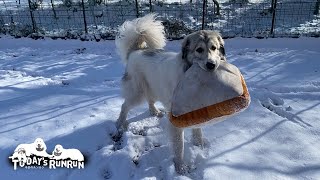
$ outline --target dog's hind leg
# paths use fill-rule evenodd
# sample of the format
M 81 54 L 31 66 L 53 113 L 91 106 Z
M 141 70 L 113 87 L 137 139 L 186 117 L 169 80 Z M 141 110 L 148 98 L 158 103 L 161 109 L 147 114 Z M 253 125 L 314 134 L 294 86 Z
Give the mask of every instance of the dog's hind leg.
M 174 154 L 174 159 L 173 159 L 175 167 L 176 172 L 180 174 L 184 174 L 186 170 L 186 168 L 183 161 L 184 153 L 184 132 L 182 128 L 177 128 L 175 127 L 170 123 L 169 127 L 171 136 L 171 146 L 173 150 Z
M 153 95 L 151 89 L 150 91 L 149 85 L 145 79 L 144 81 L 144 93 L 148 102 L 150 115 L 152 116 L 156 116 L 160 117 L 164 115 L 162 113 L 155 105 L 155 99 Z
M 118 129 L 121 128 L 119 129 L 127 130 L 128 123 L 126 121 L 129 110 L 138 105 L 142 102 L 143 98 L 141 94 L 137 93 L 136 94 L 132 94 L 129 98 L 125 98 L 125 102 L 123 103 L 121 107 L 121 111 L 118 119 L 116 124 Z
M 125 100 L 126 101 L 122 104 L 121 109 L 121 111 L 118 119 L 117 120 L 116 125 L 118 129 L 122 129 L 126 130 L 128 125 L 126 121 L 128 112 L 129 112 L 130 108 L 129 103 Z
M 193 128 L 192 131 L 192 140 L 194 145 L 196 146 L 203 147 L 204 143 L 203 145 L 202 130 L 201 128 Z
M 127 130 L 128 123 L 126 121 L 129 110 L 136 106 L 140 104 L 144 98 L 143 99 L 143 95 L 141 91 L 132 81 L 124 79 L 122 83 L 123 83 L 123 96 L 125 99 L 125 100 L 121 107 L 121 111 L 116 123 L 117 128 L 120 129 Z
M 156 108 L 154 104 L 155 102 L 151 100 L 148 100 L 149 109 L 150 113 L 152 116 L 156 116 L 160 117 L 164 115 L 162 113 L 157 107 Z

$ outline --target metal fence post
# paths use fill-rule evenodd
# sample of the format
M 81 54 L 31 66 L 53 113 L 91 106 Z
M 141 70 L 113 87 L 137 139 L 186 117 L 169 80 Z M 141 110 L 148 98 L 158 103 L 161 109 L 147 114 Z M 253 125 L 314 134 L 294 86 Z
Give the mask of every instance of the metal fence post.
M 206 8 L 206 4 L 207 0 L 203 0 L 203 4 L 202 15 L 202 29 L 203 31 L 205 26 L 205 22 Z
M 51 0 L 51 4 L 54 15 L 54 18 L 57 19 L 56 11 L 55 10 L 53 0 Z
M 315 3 L 314 13 L 312 14 L 317 15 L 319 14 L 320 3 L 320 0 L 317 0 L 316 5 Z
M 277 0 L 273 0 L 272 15 L 272 22 L 271 27 L 270 34 L 273 35 L 274 38 L 274 32 L 275 24 L 276 10 Z
M 152 12 L 152 0 L 149 0 L 149 7 L 150 5 L 149 9 L 150 7 L 150 12 Z
M 84 0 L 82 0 L 82 5 L 83 13 L 83 17 L 85 29 L 85 33 L 87 34 L 88 32 L 86 19 L 85 8 L 84 4 Z
M 138 19 L 139 15 L 139 9 L 138 0 L 135 0 L 136 12 L 136 16 Z
M 29 10 L 32 23 L 33 32 L 35 33 L 36 31 L 36 25 L 33 14 L 33 8 L 31 6 L 31 2 L 32 1 L 28 0 Z

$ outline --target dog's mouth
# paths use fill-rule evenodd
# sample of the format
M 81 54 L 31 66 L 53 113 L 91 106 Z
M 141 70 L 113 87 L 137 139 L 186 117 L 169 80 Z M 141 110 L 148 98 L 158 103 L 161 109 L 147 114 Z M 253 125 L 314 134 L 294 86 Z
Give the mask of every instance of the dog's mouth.
M 37 147 L 36 150 L 39 151 L 43 151 L 44 149 L 45 148 Z
M 212 63 L 206 63 L 198 62 L 197 64 L 200 68 L 204 70 L 204 71 L 211 72 L 215 71 L 219 65 Z
M 214 72 L 216 68 L 212 68 L 214 69 L 206 67 L 206 65 L 202 66 L 200 64 L 200 68 L 204 70 L 205 71 L 210 72 Z
M 206 63 L 206 67 L 209 71 L 213 71 L 216 67 L 216 64 L 209 62 Z
M 62 153 L 63 152 L 54 152 L 54 156 L 60 156 Z

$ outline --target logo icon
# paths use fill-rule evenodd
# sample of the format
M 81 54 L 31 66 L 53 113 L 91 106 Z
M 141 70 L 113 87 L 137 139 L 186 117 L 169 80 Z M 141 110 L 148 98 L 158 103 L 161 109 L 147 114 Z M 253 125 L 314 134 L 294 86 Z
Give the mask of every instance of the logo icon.
M 50 169 L 63 168 L 73 168 L 84 169 L 84 157 L 82 153 L 77 149 L 65 149 L 62 145 L 58 144 L 55 147 L 51 155 L 47 153 L 47 147 L 42 138 L 37 138 L 33 143 L 27 144 L 21 144 L 16 147 L 13 154 L 9 158 L 13 164 L 14 170 L 18 167 L 30 169 L 42 169 L 46 167 Z

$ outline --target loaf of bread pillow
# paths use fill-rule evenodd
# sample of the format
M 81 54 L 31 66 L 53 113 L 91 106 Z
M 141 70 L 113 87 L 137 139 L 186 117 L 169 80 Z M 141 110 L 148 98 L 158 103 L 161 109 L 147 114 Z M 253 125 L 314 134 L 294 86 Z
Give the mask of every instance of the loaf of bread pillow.
M 244 79 L 237 67 L 227 62 L 222 62 L 215 71 L 207 71 L 202 69 L 196 64 L 192 65 L 181 79 L 174 92 L 170 116 L 170 120 L 173 125 L 177 127 L 188 127 L 210 122 L 211 123 L 217 123 L 237 113 L 242 111 L 248 107 L 250 102 L 250 96 Z

